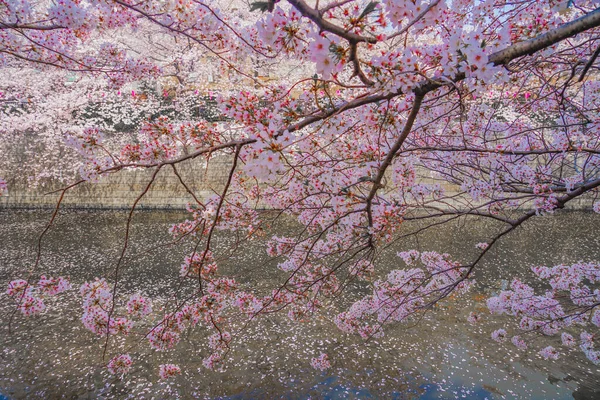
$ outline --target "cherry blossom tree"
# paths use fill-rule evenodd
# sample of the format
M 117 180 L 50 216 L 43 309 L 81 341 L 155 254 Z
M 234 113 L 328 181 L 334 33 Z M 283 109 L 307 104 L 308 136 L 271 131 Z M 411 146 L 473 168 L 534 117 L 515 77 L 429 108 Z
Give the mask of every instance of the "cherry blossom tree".
M 172 169 L 195 202 L 189 204 L 190 219 L 171 228 L 174 241 L 189 240 L 196 247 L 184 259 L 180 272 L 180 287 L 192 288 L 191 295 L 171 300 L 145 336 L 150 347 L 164 352 L 177 345 L 183 332 L 200 324 L 213 332 L 204 366 L 218 369 L 236 336 L 230 321 L 242 317 L 250 321 L 268 313 L 285 312 L 294 320 L 307 319 L 355 280 L 367 281 L 372 293 L 357 300 L 333 321 L 342 331 L 359 334 L 366 340 L 384 335 L 388 325 L 414 320 L 451 295 L 463 293 L 475 284 L 473 274 L 482 259 L 502 238 L 536 216 L 551 214 L 577 200 L 599 211 L 600 93 L 597 58 L 600 53 L 600 12 L 595 1 L 413 0 L 256 2 L 250 5 L 189 0 L 156 1 L 106 0 L 40 2 L 0 0 L 0 52 L 5 69 L 26 64 L 45 71 L 64 70 L 106 79 L 106 87 L 116 90 L 132 80 L 155 79 L 164 69 L 136 39 L 122 45 L 114 38 L 143 28 L 185 44 L 177 68 L 196 57 L 190 48 L 202 49 L 237 90 L 219 93 L 218 101 L 226 123 L 217 125 L 198 118 L 163 117 L 140 122 L 135 141 L 104 145 L 106 126 L 85 118 L 66 142 L 81 156 L 82 168 L 78 178 L 58 192 L 57 207 L 39 242 L 53 223 L 65 193 L 76 185 L 127 169 L 152 170 L 152 175 L 130 210 L 124 242 L 112 275 L 82 284 L 83 325 L 104 340 L 106 354 L 112 337 L 138 329 L 140 319 L 151 318 L 152 299 L 136 295 L 123 299 L 120 280 L 133 213 L 161 170 Z M 491 312 L 516 316 L 518 322 L 491 334 L 495 341 L 511 340 L 519 349 L 528 346 L 518 330 L 560 336 L 564 347 L 579 346 L 591 362 L 598 364 L 600 356 L 594 345 L 600 323 L 600 267 L 590 260 L 569 266 L 535 267 L 532 272 L 549 285 L 543 294 L 518 280 L 487 302 Z M 251 241 L 262 235 L 273 217 L 256 211 L 265 206 L 297 220 L 301 227 L 292 237 L 271 236 L 266 245 L 267 254 L 278 259 L 284 282 L 266 293 L 246 289 L 219 269 L 219 255 L 213 245 L 217 231 L 233 231 Z M 415 232 L 405 230 L 405 221 L 420 220 L 425 231 L 466 216 L 498 222 L 503 227 L 475 245 L 478 253 L 475 259 L 459 262 L 455 255 L 413 250 L 397 254 L 400 267 L 382 277 L 377 266 L 382 249 Z M 198 198 L 176 171 L 185 160 L 213 158 L 216 154 L 230 158 L 230 170 L 221 192 L 209 198 Z M 33 314 L 44 310 L 44 298 L 68 289 L 65 279 L 40 277 L 39 255 L 28 276 L 12 282 L 7 293 L 15 300 L 15 313 Z M 133 361 L 128 354 L 116 354 L 107 366 L 113 374 L 127 373 Z M 300 66 L 270 82 L 257 78 L 257 66 L 278 69 Z M 310 362 L 315 368 L 326 369 L 335 355 L 322 354 Z M 165 379 L 181 371 L 177 365 L 165 364 L 159 374 Z M 539 351 L 543 358 L 557 358 L 562 350 L 549 346 Z M 476 323 L 480 316 L 472 313 L 468 322 Z M 60 88 L 61 96 L 69 96 L 69 88 Z

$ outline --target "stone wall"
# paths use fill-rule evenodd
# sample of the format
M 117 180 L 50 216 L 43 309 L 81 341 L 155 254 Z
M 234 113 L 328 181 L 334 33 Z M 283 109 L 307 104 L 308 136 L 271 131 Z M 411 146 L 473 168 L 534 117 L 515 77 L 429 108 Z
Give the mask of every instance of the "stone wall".
M 67 191 L 61 205 L 68 208 L 129 208 L 146 187 L 151 179 L 153 170 L 126 170 L 102 178 L 96 183 L 84 183 Z M 200 199 L 204 199 L 223 188 L 230 170 L 230 165 L 227 158 L 214 158 L 208 165 L 202 160 L 190 160 L 177 166 L 177 171 L 190 190 Z M 194 201 L 192 196 L 188 193 L 170 167 L 163 167 L 157 176 L 150 189 L 138 204 L 138 208 L 185 208 L 186 204 Z M 10 171 L 5 171 L 5 176 L 9 184 L 9 191 L 8 196 L 0 196 L 0 207 L 39 208 L 52 207 L 56 205 L 60 193 L 44 194 L 63 187 L 58 184 L 47 185 L 43 188 L 29 189 L 24 180 L 10 176 Z
M 84 183 L 66 192 L 62 205 L 65 208 L 82 208 L 123 209 L 131 207 L 137 198 L 147 186 L 154 170 L 136 171 L 124 171 L 105 177 L 94 183 Z M 226 182 L 230 169 L 230 157 L 214 157 L 208 164 L 203 160 L 190 160 L 177 166 L 177 170 L 188 187 L 199 199 L 203 200 L 216 193 L 220 193 Z M 150 189 L 139 202 L 137 207 L 141 209 L 183 209 L 189 203 L 194 203 L 193 197 L 188 193 L 170 167 L 164 167 L 158 174 Z M 29 188 L 24 180 L 14 176 L 14 171 L 0 171 L 0 176 L 6 177 L 9 184 L 9 196 L 0 196 L 0 208 L 47 208 L 56 206 L 59 193 L 45 194 L 62 187 L 57 184 L 34 189 Z M 593 201 L 588 195 L 583 198 L 572 200 L 566 208 L 572 209 L 590 209 Z M 419 171 L 419 182 L 427 184 L 440 183 L 430 177 L 428 171 Z M 458 192 L 458 187 L 447 183 L 441 186 L 449 196 Z M 446 200 L 444 208 L 464 208 L 450 200 Z

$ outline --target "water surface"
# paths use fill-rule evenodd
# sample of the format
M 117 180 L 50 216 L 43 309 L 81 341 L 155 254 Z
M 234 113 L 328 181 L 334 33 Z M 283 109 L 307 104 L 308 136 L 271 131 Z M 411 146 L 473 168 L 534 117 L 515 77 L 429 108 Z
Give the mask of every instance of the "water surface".
M 528 399 L 600 399 L 600 370 L 575 349 L 555 361 L 543 361 L 536 352 L 549 344 L 561 349 L 559 338 L 535 338 L 530 343 L 530 350 L 520 352 L 510 344 L 500 345 L 490 340 L 490 332 L 504 325 L 505 318 L 488 315 L 484 301 L 515 275 L 528 282 L 534 279 L 529 267 L 600 259 L 600 215 L 567 211 L 548 217 L 537 217 L 503 240 L 486 255 L 475 276 L 478 283 L 467 296 L 442 303 L 416 326 L 397 324 L 386 328 L 386 337 L 366 343 L 357 336 L 341 333 L 330 320 L 344 307 L 365 293 L 365 287 L 356 286 L 307 323 L 290 322 L 283 314 L 259 318 L 237 336 L 224 371 L 209 371 L 202 366 L 202 359 L 209 354 L 205 338 L 211 333 L 201 326 L 186 332 L 174 351 L 163 353 L 151 350 L 139 335 L 112 343 L 109 353 L 136 345 L 129 351 L 135 363 L 131 372 L 122 379 L 111 377 L 102 364 L 102 341 L 80 325 L 81 303 L 76 290 L 48 302 L 48 311 L 33 318 L 16 317 L 11 335 L 5 330 L 0 336 L 0 398 L 172 398 L 355 398 L 438 399 L 460 398 L 481 399 L 523 398 Z M 71 211 L 61 214 L 44 241 L 40 270 L 50 275 L 69 275 L 74 287 L 97 276 L 110 275 L 123 243 L 126 213 L 113 211 L 93 212 Z M 187 217 L 183 212 L 139 212 L 135 217 L 131 246 L 122 271 L 123 293 L 141 291 L 164 301 L 175 294 L 182 257 L 193 249 L 191 243 L 160 247 L 169 241 L 168 226 Z M 477 252 L 474 245 L 485 240 L 500 228 L 494 223 L 461 220 L 398 242 L 380 258 L 377 272 L 382 276 L 391 269 L 403 266 L 394 253 L 411 248 L 448 252 L 459 261 L 468 262 Z M 0 287 L 27 271 L 34 261 L 36 239 L 49 218 L 50 211 L 0 210 Z M 246 287 L 261 291 L 284 281 L 286 277 L 266 255 L 260 243 L 249 243 L 223 263 L 223 271 L 234 275 Z M 179 363 L 183 374 L 166 382 L 158 380 L 158 364 Z M 310 367 L 310 358 L 328 352 L 333 367 L 323 373 Z M 228 252 L 235 238 L 222 234 L 215 243 L 220 252 Z M 485 313 L 484 321 L 474 327 L 465 322 L 471 309 Z M 0 299 L 0 313 L 6 322 L 11 306 L 4 293 Z M 293 223 L 280 222 L 273 233 L 294 231 Z

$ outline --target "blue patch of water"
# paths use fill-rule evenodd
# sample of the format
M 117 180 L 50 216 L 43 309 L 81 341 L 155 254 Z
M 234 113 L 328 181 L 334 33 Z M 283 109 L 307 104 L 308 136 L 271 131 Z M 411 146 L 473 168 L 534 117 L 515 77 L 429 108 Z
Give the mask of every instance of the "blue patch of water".
M 323 376 L 320 381 L 309 389 L 298 388 L 293 384 L 290 385 L 290 392 L 277 398 L 280 399 L 312 399 L 317 398 L 325 400 L 352 399 L 377 399 L 379 396 L 375 394 L 368 388 L 354 388 L 338 383 L 339 378 L 336 376 Z M 476 400 L 494 400 L 495 397 L 493 393 L 481 387 L 476 386 L 468 388 L 458 383 L 442 387 L 434 383 L 422 384 L 416 389 L 386 393 L 385 397 L 394 400 L 403 400 L 407 398 L 417 398 L 421 400 L 435 400 L 453 398 L 459 399 L 464 398 Z M 223 398 L 229 400 L 239 400 L 272 398 L 265 390 L 259 389 L 255 389 L 250 391 L 245 392 Z

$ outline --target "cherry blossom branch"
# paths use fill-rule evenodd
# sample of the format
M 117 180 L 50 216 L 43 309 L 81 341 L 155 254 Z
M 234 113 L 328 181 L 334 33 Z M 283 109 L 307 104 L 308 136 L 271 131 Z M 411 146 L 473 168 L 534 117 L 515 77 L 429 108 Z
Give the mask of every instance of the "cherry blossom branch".
M 589 70 L 592 66 L 600 54 L 600 46 L 599 46 L 590 58 L 586 64 L 579 77 L 578 82 L 582 82 L 584 79 Z
M 318 3 L 315 7 L 319 12 L 322 15 L 331 10 L 335 8 L 342 7 L 342 6 L 355 1 L 356 0 L 342 0 L 340 1 L 334 2 L 327 5 L 321 8 L 318 7 Z
M 352 43 L 358 43 L 362 42 L 367 43 L 376 43 L 378 39 L 361 36 L 348 31 L 338 26 L 331 23 L 323 18 L 321 12 L 312 8 L 302 0 L 287 0 L 293 6 L 304 16 L 311 20 L 323 31 L 331 32 L 332 33 L 347 40 Z
M 184 30 L 176 28 L 169 24 L 163 23 L 152 15 L 133 5 L 127 3 L 127 2 L 119 0 L 112 0 L 116 3 L 137 13 L 138 13 L 157 25 L 162 27 L 170 31 L 184 36 L 197 43 L 205 49 L 216 56 L 225 63 L 233 70 L 245 77 L 251 80 L 256 84 L 262 86 L 263 84 L 254 77 L 241 71 L 236 65 L 227 59 L 220 53 L 216 51 L 204 42 L 188 32 L 188 28 Z
M 106 334 L 106 338 L 103 353 L 103 360 L 105 356 L 108 348 L 110 334 L 110 327 L 111 321 L 116 305 L 116 297 L 119 280 L 119 270 L 125 256 L 129 243 L 130 228 L 133 215 L 137 205 L 150 189 L 162 167 L 158 166 L 155 170 L 145 188 L 138 196 L 135 200 L 129 212 L 126 224 L 124 243 L 114 271 L 114 281 L 112 293 L 112 302 L 108 313 Z
M 58 25 L 45 25 L 27 24 L 9 23 L 0 21 L 0 30 L 11 29 L 17 30 L 24 29 L 29 29 L 39 31 L 45 31 L 52 30 L 65 29 L 65 27 Z
M 416 95 L 413 104 L 411 111 L 407 118 L 405 125 L 401 134 L 389 151 L 386 157 L 378 170 L 377 176 L 373 180 L 372 187 L 365 201 L 368 218 L 369 227 L 372 227 L 373 223 L 372 211 L 371 211 L 373 199 L 381 187 L 381 183 L 387 169 L 391 164 L 406 139 L 410 133 L 420 109 L 424 95 Z
M 600 7 L 593 11 L 577 19 L 567 23 L 534 38 L 510 46 L 489 56 L 489 62 L 494 65 L 505 65 L 517 58 L 528 55 L 532 55 L 537 52 L 578 34 L 599 26 L 600 26 Z
M 26 294 L 28 288 L 30 284 L 29 282 L 34 272 L 37 268 L 41 259 L 41 254 L 42 242 L 43 238 L 50 229 L 54 222 L 57 216 L 65 194 L 68 190 L 74 187 L 81 182 L 77 182 L 62 189 L 56 205 L 49 221 L 44 229 L 38 237 L 37 244 L 36 256 L 34 264 L 30 270 L 28 276 L 26 285 L 22 293 L 19 298 L 18 303 L 14 309 L 11 313 L 9 320 L 7 325 L 9 334 L 11 333 L 12 322 Z

